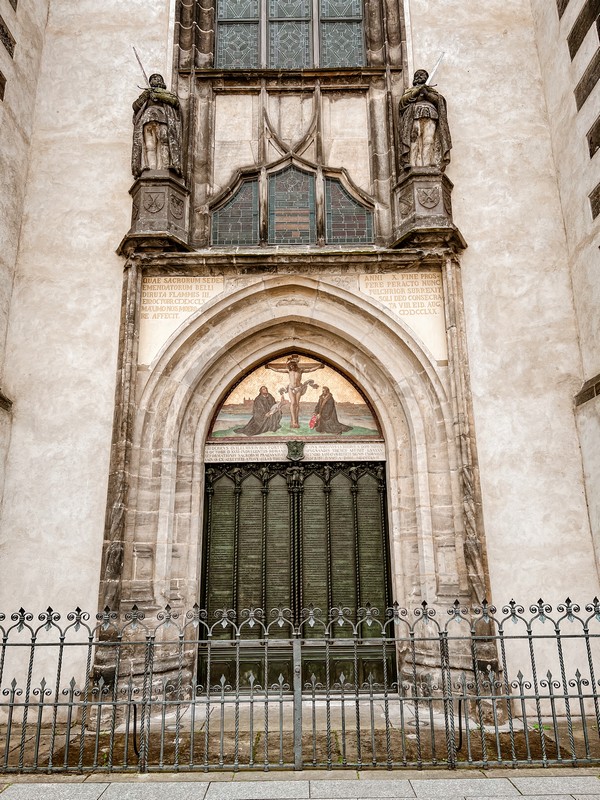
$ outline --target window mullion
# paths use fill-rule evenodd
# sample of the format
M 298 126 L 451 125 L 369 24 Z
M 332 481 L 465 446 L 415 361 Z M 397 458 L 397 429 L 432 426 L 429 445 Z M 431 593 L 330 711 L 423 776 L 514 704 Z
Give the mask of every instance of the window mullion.
M 268 12 L 268 0 L 260 0 L 260 18 L 259 41 L 260 54 L 259 62 L 261 67 L 264 68 L 268 67 L 267 55 L 269 44 L 269 37 L 270 33 L 269 29 Z
M 312 0 L 312 33 L 313 55 L 312 53 L 314 67 L 319 67 L 321 62 L 320 43 L 320 0 Z

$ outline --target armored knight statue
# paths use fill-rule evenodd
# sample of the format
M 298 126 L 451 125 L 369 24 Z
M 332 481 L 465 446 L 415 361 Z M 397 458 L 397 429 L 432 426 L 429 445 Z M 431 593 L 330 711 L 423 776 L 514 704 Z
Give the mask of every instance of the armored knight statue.
M 406 89 L 399 102 L 400 118 L 400 138 L 401 142 L 400 155 L 401 165 L 407 170 L 413 167 L 434 167 L 443 172 L 450 160 L 451 138 L 448 124 L 446 102 L 442 95 L 427 83 L 430 74 L 425 70 L 417 70 L 414 75 L 412 87 Z
M 144 90 L 133 104 L 134 115 L 133 120 L 134 128 L 132 158 L 132 172 L 137 179 L 146 170 L 170 170 L 179 175 L 181 174 L 181 151 L 182 129 L 180 105 L 177 96 L 167 90 L 163 77 L 159 74 L 152 74 L 149 79 L 149 88 Z

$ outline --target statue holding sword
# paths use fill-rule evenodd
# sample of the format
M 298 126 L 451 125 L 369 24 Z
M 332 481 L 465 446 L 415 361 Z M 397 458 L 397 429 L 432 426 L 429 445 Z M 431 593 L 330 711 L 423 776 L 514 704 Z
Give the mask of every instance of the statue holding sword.
M 406 89 L 399 102 L 400 118 L 400 163 L 406 169 L 413 167 L 435 167 L 443 172 L 450 160 L 451 139 L 447 117 L 446 100 L 432 87 L 431 82 L 444 54 L 442 54 L 430 76 L 426 70 L 420 69 L 415 72 L 412 86 Z
M 144 170 L 170 170 L 181 175 L 182 168 L 181 149 L 182 129 L 180 105 L 177 96 L 167 90 L 163 77 L 157 73 L 148 78 L 137 53 L 133 47 L 146 82 L 147 86 L 133 104 L 133 123 L 134 129 L 132 159 L 132 171 L 135 177 L 139 177 Z

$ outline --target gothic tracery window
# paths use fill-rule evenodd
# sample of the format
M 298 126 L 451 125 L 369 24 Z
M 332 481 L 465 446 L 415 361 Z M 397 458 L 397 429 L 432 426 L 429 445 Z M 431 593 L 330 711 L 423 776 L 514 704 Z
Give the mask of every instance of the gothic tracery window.
M 241 186 L 231 200 L 213 214 L 213 242 L 222 245 L 250 246 L 259 244 L 258 180 L 244 181 Z
M 316 242 L 315 176 L 292 167 L 269 176 L 268 181 L 268 208 L 269 224 L 268 243 L 273 244 L 312 244 Z
M 216 67 L 226 69 L 275 68 L 280 69 L 300 69 L 315 67 L 339 68 L 361 66 L 365 63 L 363 35 L 362 0 L 217 0 L 217 30 Z
M 265 210 L 267 233 L 265 244 L 280 245 L 317 245 L 319 228 L 323 231 L 322 236 L 325 244 L 342 244 L 371 243 L 373 239 L 373 215 L 371 210 L 350 195 L 339 179 L 331 177 L 324 177 L 324 207 L 322 220 L 318 218 L 316 198 L 318 177 L 313 173 L 301 170 L 293 165 L 267 176 L 267 204 Z M 212 213 L 212 244 L 223 246 L 246 246 L 260 244 L 260 227 L 259 178 L 245 180 L 230 199 Z

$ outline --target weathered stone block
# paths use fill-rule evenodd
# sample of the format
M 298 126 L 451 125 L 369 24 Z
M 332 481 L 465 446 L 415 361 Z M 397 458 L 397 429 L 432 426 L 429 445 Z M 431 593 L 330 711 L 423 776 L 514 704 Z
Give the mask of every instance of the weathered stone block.
M 394 247 L 412 240 L 435 244 L 436 240 L 443 244 L 453 241 L 462 249 L 467 245 L 452 220 L 451 192 L 454 184 L 434 167 L 417 167 L 406 171 L 394 188 Z
M 136 249 L 161 248 L 180 250 L 190 250 L 187 243 L 189 225 L 188 202 L 189 191 L 181 180 L 168 170 L 146 170 L 135 182 L 130 190 L 133 203 L 131 228 L 119 246 L 118 253 L 126 255 Z

